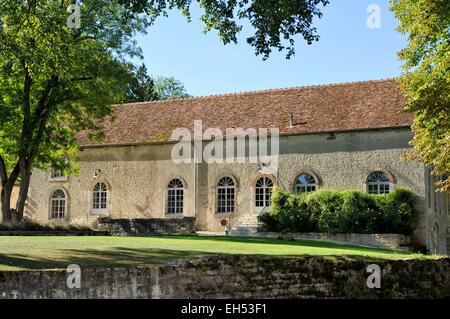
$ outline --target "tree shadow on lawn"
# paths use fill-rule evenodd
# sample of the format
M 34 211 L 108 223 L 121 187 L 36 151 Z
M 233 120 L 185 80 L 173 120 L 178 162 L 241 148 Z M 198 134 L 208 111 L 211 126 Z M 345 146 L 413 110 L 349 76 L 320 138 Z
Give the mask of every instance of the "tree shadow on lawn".
M 69 264 L 76 264 L 83 268 L 132 267 L 142 267 L 148 265 L 159 265 L 167 263 L 168 260 L 193 259 L 197 259 L 204 256 L 222 256 L 245 255 L 255 258 L 295 258 L 314 257 L 328 259 L 334 259 L 368 261 L 384 261 L 388 258 L 376 257 L 372 257 L 353 254 L 344 255 L 334 254 L 320 256 L 304 253 L 275 256 L 270 256 L 262 254 L 245 254 L 215 253 L 199 251 L 182 251 L 161 249 L 113 247 L 107 250 L 81 249 L 57 250 L 54 254 L 54 258 L 46 257 L 39 257 L 35 255 L 17 254 L 0 254 L 0 270 L 15 270 L 62 269 L 66 269 Z
M 0 254 L 0 269 L 12 270 L 27 269 L 64 269 L 71 264 L 76 264 L 83 268 L 122 267 L 162 264 L 172 259 L 188 259 L 208 255 L 208 253 L 191 251 L 181 251 L 157 249 L 136 249 L 120 247 L 116 247 L 105 250 L 85 249 L 79 250 L 71 249 L 55 251 L 54 258 L 45 257 L 38 257 L 34 255 L 18 254 Z

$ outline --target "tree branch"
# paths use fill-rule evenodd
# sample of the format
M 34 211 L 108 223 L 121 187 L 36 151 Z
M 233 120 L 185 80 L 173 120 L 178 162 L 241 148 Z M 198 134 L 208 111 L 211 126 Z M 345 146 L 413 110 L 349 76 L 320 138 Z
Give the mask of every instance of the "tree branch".
M 56 87 L 58 81 L 58 77 L 53 75 L 52 75 L 50 79 L 48 80 L 42 95 L 38 103 L 38 105 L 34 113 L 34 117 L 32 121 L 31 125 L 33 132 L 36 127 L 36 125 L 41 117 L 43 112 L 45 112 L 45 109 L 47 105 L 47 101 L 52 89 Z
M 23 97 L 22 110 L 24 118 L 23 118 L 21 138 L 21 144 L 19 155 L 21 158 L 25 154 L 29 144 L 30 136 L 30 119 L 31 115 L 30 100 L 32 81 L 33 82 L 27 66 L 25 60 L 22 60 L 22 63 L 24 75 L 24 82 Z
M 18 161 L 15 166 L 6 182 L 4 187 L 9 191 L 12 190 L 16 182 L 20 172 L 20 165 L 19 161 Z
M 3 158 L 0 153 L 0 181 L 2 188 L 4 188 L 6 184 L 7 180 L 7 175 L 6 166 L 5 162 Z
M 70 82 L 85 81 L 92 80 L 93 78 L 94 77 L 86 76 L 82 76 L 84 77 L 80 77 L 67 80 Z

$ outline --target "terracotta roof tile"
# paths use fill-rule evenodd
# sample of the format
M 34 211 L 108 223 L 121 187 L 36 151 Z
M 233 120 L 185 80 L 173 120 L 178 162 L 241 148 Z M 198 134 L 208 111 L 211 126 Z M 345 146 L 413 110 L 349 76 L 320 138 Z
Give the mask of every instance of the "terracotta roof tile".
M 131 143 L 165 141 L 170 140 L 173 129 L 183 127 L 193 130 L 194 120 L 203 120 L 203 128 L 220 128 L 225 135 L 226 128 L 279 128 L 281 134 L 288 133 L 305 133 L 405 126 L 412 125 L 412 115 L 404 111 L 405 97 L 400 91 L 394 79 L 290 88 L 191 98 L 152 102 L 125 104 L 117 106 L 115 122 L 105 121 L 105 138 L 102 144 L 127 144 Z M 97 144 L 88 139 L 88 134 L 84 132 L 79 134 L 79 142 L 83 145 Z M 289 119 L 292 112 L 296 126 L 289 127 Z

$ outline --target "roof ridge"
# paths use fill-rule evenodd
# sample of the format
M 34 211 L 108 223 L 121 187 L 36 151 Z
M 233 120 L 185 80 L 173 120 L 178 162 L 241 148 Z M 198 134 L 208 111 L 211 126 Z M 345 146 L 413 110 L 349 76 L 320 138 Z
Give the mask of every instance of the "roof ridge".
M 245 91 L 230 93 L 215 94 L 209 95 L 195 96 L 191 97 L 162 100 L 152 101 L 136 102 L 117 104 L 115 105 L 122 106 L 128 105 L 126 106 L 149 104 L 153 104 L 174 102 L 178 101 L 199 100 L 209 98 L 236 96 L 251 94 L 265 93 L 276 92 L 280 92 L 298 89 L 303 89 L 325 87 L 329 87 L 349 85 L 367 83 L 379 82 L 383 82 L 397 79 L 395 76 L 390 78 L 385 78 L 369 80 L 353 81 L 336 83 L 332 83 L 318 84 L 298 86 L 288 87 L 284 87 L 268 89 L 258 90 Z

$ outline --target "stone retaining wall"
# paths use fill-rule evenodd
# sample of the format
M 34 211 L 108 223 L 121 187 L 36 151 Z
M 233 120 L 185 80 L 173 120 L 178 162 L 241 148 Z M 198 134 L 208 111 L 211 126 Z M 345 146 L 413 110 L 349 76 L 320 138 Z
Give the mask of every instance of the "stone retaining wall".
M 408 251 L 410 241 L 409 237 L 401 234 L 361 234 L 351 233 L 347 234 L 343 233 L 336 234 L 326 233 L 285 233 L 263 232 L 258 232 L 253 236 L 274 238 L 283 237 L 291 237 L 295 239 L 312 240 L 322 240 L 340 243 L 348 243 L 372 247 L 391 249 L 397 250 Z
M 195 229 L 195 217 L 185 217 L 183 218 L 159 219 L 122 219 L 100 218 L 98 225 L 98 230 L 105 231 L 114 236 L 124 236 L 133 235 L 137 236 L 142 235 L 167 234 L 182 233 L 192 233 Z
M 0 298 L 180 298 L 184 299 L 189 298 L 450 298 L 450 258 L 398 261 L 368 261 L 314 257 L 294 258 L 276 258 L 248 256 L 209 256 L 195 261 L 177 261 L 159 266 L 151 266 L 146 268 L 82 269 L 80 289 L 68 289 L 66 283 L 68 274 L 63 270 L 0 272 Z M 366 283 L 368 275 L 367 265 L 377 263 L 381 268 L 381 289 L 369 289 Z

